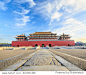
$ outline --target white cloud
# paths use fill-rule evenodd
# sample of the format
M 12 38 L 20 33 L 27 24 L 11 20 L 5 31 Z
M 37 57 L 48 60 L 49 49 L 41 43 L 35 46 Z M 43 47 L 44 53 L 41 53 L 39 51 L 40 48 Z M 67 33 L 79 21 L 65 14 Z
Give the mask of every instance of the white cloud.
M 10 35 L 6 35 L 0 34 L 0 43 L 11 43 L 13 41 L 8 39 L 7 38 L 11 38 L 16 36 Z M 5 38 L 5 37 L 6 37 L 6 38 Z
M 15 37 L 15 35 L 6 35 L 4 36 L 11 37 Z
M 32 24 L 35 24 L 36 22 L 37 21 L 33 21 Z
M 31 11 L 29 10 L 27 10 L 23 8 L 22 11 L 23 12 L 19 12 L 15 11 L 13 12 L 21 15 L 27 14 Z
M 6 4 L 7 3 L 11 2 L 11 0 L 7 0 L 6 2 L 6 0 L 3 2 L 4 1 L 0 1 L 0 9 L 5 10 L 7 9 Z
M 0 43 L 11 43 L 13 41 L 11 40 L 0 38 Z
M 23 4 L 21 3 L 29 3 L 30 7 L 30 8 L 36 5 L 36 3 L 32 0 L 15 0 L 15 2 Z
M 19 18 L 15 19 L 19 22 L 15 24 L 18 26 L 25 26 L 27 21 L 28 23 L 30 20 L 29 21 L 29 16 L 27 16 L 23 15 L 22 18 Z
M 12 1 L 10 0 L 2 0 L 5 2 L 3 3 L 8 3 Z
M 75 5 L 75 10 L 81 11 L 86 10 L 86 3 L 85 5 L 86 1 L 86 0 L 76 0 Z
M 64 24 L 63 27 L 56 29 L 55 29 L 52 31 L 60 34 L 65 33 L 71 34 L 70 35 L 77 38 L 84 37 L 85 37 L 85 35 L 86 25 L 81 22 L 78 21 L 78 20 L 71 18 L 69 19 L 68 19 L 62 24 Z M 81 34 L 82 33 L 84 34 Z
M 67 11 L 76 12 L 74 13 L 79 12 L 80 12 L 84 10 L 86 10 L 86 3 L 85 5 L 86 1 L 86 0 L 60 0 L 59 5 L 58 4 L 57 7 L 59 6 L 59 10 L 61 7 L 65 9 Z M 58 3 L 58 0 L 57 1 Z M 55 2 L 56 2 L 56 1 L 55 0 Z M 65 7 L 66 8 L 64 8 L 64 7 Z
M 7 27 L 11 27 L 6 24 L 5 25 Z
M 58 19 L 62 14 L 58 12 L 54 12 L 56 13 L 52 14 L 51 19 Z
M 2 10 L 6 10 L 8 8 L 6 7 L 4 2 L 0 1 L 0 7 Z
M 77 25 L 78 23 L 78 25 L 83 23 L 81 22 L 79 22 L 79 21 L 72 18 L 67 19 L 64 23 L 64 24 L 68 24 L 73 25 L 73 24 Z
M 17 18 L 16 16 L 16 21 L 17 21 L 16 25 L 19 26 L 25 26 L 27 22 L 31 21 L 30 20 L 29 17 L 31 16 L 26 16 L 26 14 L 27 14 L 31 11 L 26 9 L 25 8 L 20 6 L 19 8 L 23 11 L 22 12 L 14 11 L 14 14 L 15 12 L 18 16 Z M 15 2 L 21 4 L 28 3 L 30 5 L 27 7 L 31 7 L 30 8 L 36 5 L 36 3 L 32 0 L 15 0 Z
M 76 42 L 81 42 L 86 43 L 86 37 L 82 37 L 84 38 L 77 38 L 79 39 L 75 38 L 70 38 Z
M 55 20 L 59 21 L 60 19 L 60 17 L 62 14 L 58 12 L 56 12 L 51 15 L 51 19 L 49 25 L 52 25 L 52 22 Z
M 19 12 L 15 11 L 13 12 L 20 16 L 20 18 L 16 17 L 16 22 L 17 20 L 16 26 L 25 26 L 27 22 L 29 22 L 30 21 L 29 16 L 24 16 L 30 12 L 30 10 L 27 10 L 22 7 L 21 6 L 22 12 Z
M 55 20 L 59 21 L 61 16 L 62 16 L 62 13 L 58 12 L 59 7 L 56 6 L 60 3 L 56 3 L 58 2 L 54 0 L 55 1 L 51 2 L 46 1 L 42 3 L 39 3 L 36 8 L 36 11 L 34 11 L 43 15 L 41 16 L 48 20 L 50 20 L 49 26 L 50 25 L 52 25 L 52 22 Z
M 42 17 L 46 19 L 44 20 L 49 20 L 49 25 L 53 25 L 53 23 L 56 19 L 57 21 L 57 22 L 61 20 L 59 19 L 65 19 L 66 18 L 67 19 L 76 14 L 83 11 L 86 11 L 86 3 L 85 5 L 86 1 L 86 0 L 48 0 L 44 2 L 39 2 L 41 3 L 37 4 L 36 11 L 35 12 L 42 14 Z
M 0 34 L 0 36 L 3 36 L 3 34 Z

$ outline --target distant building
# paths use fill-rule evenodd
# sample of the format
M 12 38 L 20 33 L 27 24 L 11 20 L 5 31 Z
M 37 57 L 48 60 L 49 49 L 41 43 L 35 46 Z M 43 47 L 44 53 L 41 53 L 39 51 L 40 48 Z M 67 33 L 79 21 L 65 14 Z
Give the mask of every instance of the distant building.
M 77 42 L 76 41 L 75 46 L 86 46 L 86 43 L 82 43 L 81 41 Z
M 68 46 L 75 45 L 74 40 L 70 40 L 70 36 L 66 34 L 63 33 L 61 36 L 59 36 L 55 33 L 49 32 L 34 32 L 36 33 L 28 34 L 30 35 L 26 37 L 24 34 L 20 35 L 17 35 L 17 37 L 14 37 L 18 40 L 16 41 L 12 41 L 12 46 L 34 46 L 34 47 L 39 45 L 39 46 L 43 47 L 44 45 L 44 47 L 48 45 L 48 46 L 52 47 L 53 46 Z M 29 38 L 29 40 L 26 39 Z

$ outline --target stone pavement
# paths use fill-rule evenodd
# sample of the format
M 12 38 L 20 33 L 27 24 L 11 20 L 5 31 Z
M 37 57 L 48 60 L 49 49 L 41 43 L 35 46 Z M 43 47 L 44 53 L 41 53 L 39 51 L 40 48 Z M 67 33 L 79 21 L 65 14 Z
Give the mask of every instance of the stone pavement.
M 40 49 L 37 53 L 30 58 L 24 65 L 17 69 L 17 71 L 69 71 L 66 67 L 62 66 L 51 54 L 45 49 Z

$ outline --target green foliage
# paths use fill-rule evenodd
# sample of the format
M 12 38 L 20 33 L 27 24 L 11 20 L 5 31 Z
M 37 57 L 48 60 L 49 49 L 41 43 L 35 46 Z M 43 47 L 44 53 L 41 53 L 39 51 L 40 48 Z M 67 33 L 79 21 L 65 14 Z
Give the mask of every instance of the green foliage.
M 0 43 L 1 44 L 11 44 L 9 43 Z

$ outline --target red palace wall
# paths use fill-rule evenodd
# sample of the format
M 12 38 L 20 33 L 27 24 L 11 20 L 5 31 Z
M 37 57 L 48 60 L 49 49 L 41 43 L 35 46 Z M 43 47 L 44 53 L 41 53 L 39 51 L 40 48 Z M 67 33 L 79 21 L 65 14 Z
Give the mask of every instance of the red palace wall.
M 70 46 L 74 46 L 75 44 L 73 40 L 67 40 L 69 41 L 65 40 L 67 41 L 12 41 L 12 45 L 10 46 L 15 46 L 16 48 L 18 44 L 20 46 L 18 47 L 23 46 L 31 46 L 35 47 L 36 44 L 42 47 L 42 44 L 44 44 L 46 48 L 47 44 L 49 46 L 50 43 L 52 48 L 52 46 L 68 46 L 69 43 Z

